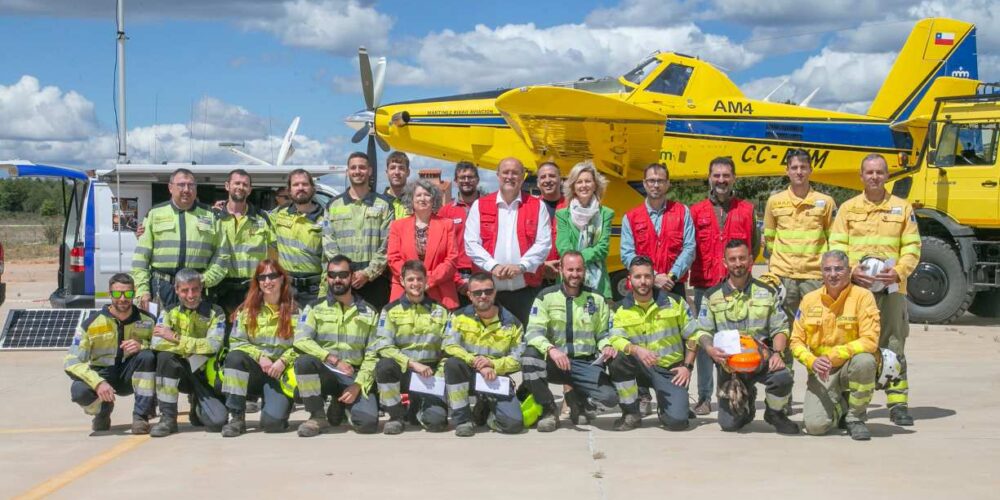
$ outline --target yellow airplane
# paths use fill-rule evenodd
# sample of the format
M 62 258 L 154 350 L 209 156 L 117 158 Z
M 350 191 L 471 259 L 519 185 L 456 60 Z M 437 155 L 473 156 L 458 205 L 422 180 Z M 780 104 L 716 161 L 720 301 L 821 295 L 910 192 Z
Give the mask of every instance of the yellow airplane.
M 724 155 L 734 159 L 739 176 L 784 176 L 784 158 L 789 149 L 802 148 L 811 152 L 816 182 L 860 189 L 859 164 L 868 153 L 884 154 L 893 173 L 905 168 L 923 142 L 926 128 L 907 128 L 910 118 L 930 114 L 937 97 L 973 94 L 979 84 L 974 24 L 934 17 L 918 21 L 866 115 L 852 114 L 746 98 L 724 72 L 702 59 L 672 52 L 656 53 L 620 77 L 521 87 L 379 105 L 385 62 L 378 60 L 374 78 L 366 51 L 361 52 L 362 85 L 367 108 L 347 118 L 348 125 L 356 129 L 355 143 L 367 136 L 371 154 L 376 145 L 454 162 L 465 160 L 485 168 L 493 168 L 505 157 L 516 156 L 532 171 L 543 161 L 554 161 L 565 173 L 578 162 L 590 158 L 610 180 L 609 194 L 602 201 L 616 211 L 616 231 L 623 213 L 642 202 L 642 195 L 628 183 L 640 180 L 648 163 L 663 163 L 669 168 L 671 180 L 706 179 L 709 160 Z M 616 254 L 609 257 L 609 270 L 621 269 Z

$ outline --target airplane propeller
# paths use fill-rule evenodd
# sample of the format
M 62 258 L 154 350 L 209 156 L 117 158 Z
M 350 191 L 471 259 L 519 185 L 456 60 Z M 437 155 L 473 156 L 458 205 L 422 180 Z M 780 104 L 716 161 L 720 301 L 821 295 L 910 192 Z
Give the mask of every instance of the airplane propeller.
M 374 71 L 369 55 L 365 47 L 360 47 L 358 53 L 362 92 L 364 98 L 366 109 L 357 113 L 348 119 L 349 125 L 360 124 L 360 126 L 352 137 L 352 143 L 360 143 L 367 135 L 367 154 L 371 163 L 372 171 L 372 184 L 375 185 L 377 181 L 377 153 L 376 146 L 386 152 L 390 149 L 388 143 L 378 135 L 374 126 L 375 112 L 380 103 L 384 87 L 384 81 L 386 66 L 386 60 L 383 56 L 375 59 Z

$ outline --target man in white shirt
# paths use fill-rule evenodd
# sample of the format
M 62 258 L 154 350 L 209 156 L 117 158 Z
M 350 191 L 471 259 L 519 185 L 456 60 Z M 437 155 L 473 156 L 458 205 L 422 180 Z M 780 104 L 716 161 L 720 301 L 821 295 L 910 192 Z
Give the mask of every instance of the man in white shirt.
M 523 165 L 518 159 L 511 157 L 501 161 L 497 168 L 499 191 L 479 198 L 470 208 L 465 228 L 465 249 L 474 266 L 492 274 L 496 283 L 498 303 L 513 313 L 523 324 L 527 324 L 530 307 L 541 284 L 540 277 L 532 274 L 543 264 L 552 243 L 549 212 L 539 200 L 521 191 L 525 170 Z

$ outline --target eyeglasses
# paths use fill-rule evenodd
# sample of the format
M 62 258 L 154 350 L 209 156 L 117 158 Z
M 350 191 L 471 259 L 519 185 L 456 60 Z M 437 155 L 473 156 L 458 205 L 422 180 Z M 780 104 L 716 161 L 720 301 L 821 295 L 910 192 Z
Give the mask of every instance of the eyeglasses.
M 257 282 L 275 281 L 281 278 L 281 274 L 277 272 L 273 272 L 271 273 L 261 274 L 256 277 Z
M 186 190 L 195 190 L 196 188 L 196 184 L 194 183 L 173 183 L 172 185 L 183 191 Z
M 328 277 L 334 279 L 348 279 L 352 275 L 351 271 L 328 271 L 327 274 Z
M 122 291 L 112 290 L 110 293 L 111 297 L 115 299 L 119 299 L 123 296 L 128 299 L 133 299 L 135 295 L 135 291 L 133 290 Z
M 665 179 L 646 179 L 645 178 L 644 183 L 654 185 L 661 185 L 665 184 L 669 181 Z
M 456 180 L 460 182 L 470 182 L 478 180 L 478 176 L 458 176 Z
M 495 293 L 495 288 L 489 288 L 491 289 L 470 290 L 470 294 L 476 297 L 482 297 L 491 295 Z

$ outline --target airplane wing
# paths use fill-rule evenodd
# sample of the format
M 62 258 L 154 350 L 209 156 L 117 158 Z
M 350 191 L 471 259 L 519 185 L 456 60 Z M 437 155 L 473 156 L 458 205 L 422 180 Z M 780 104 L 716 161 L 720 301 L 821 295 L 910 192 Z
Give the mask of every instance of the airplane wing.
M 591 158 L 600 171 L 615 177 L 627 177 L 629 169 L 640 169 L 651 163 L 658 161 L 665 127 L 665 115 L 627 103 L 615 97 L 568 88 L 539 86 L 511 89 L 497 98 L 494 104 L 506 121 L 532 151 L 541 158 L 561 160 L 571 164 Z

